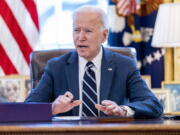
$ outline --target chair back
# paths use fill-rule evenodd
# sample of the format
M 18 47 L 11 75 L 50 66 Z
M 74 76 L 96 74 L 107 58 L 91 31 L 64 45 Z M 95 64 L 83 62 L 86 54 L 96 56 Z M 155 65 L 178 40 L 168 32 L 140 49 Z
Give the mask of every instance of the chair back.
M 48 60 L 54 57 L 56 57 L 62 55 L 71 51 L 73 51 L 76 49 L 65 48 L 67 49 L 63 49 L 47 50 L 37 51 L 33 51 L 30 56 L 30 71 L 31 83 L 31 87 L 34 88 L 38 85 L 37 84 L 41 78 L 42 75 L 44 71 L 45 65 L 46 65 Z M 126 47 L 109 47 L 108 49 L 112 50 L 111 51 L 119 53 L 130 57 L 136 60 L 136 50 L 134 48 Z

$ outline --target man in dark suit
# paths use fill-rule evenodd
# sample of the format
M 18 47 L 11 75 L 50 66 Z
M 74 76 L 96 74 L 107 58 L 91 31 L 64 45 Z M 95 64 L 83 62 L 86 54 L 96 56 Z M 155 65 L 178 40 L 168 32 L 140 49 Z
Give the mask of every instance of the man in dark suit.
M 112 116 L 159 117 L 162 115 L 163 109 L 157 99 L 148 88 L 146 84 L 142 79 L 140 73 L 137 68 L 136 63 L 133 59 L 110 51 L 102 47 L 102 43 L 106 40 L 108 33 L 107 19 L 105 13 L 101 9 L 90 6 L 85 6 L 76 10 L 73 15 L 73 38 L 76 49 L 76 52 L 71 52 L 62 56 L 49 60 L 44 73 L 37 87 L 31 91 L 31 93 L 26 100 L 26 102 L 52 102 L 52 115 L 60 114 L 62 116 L 78 116 L 101 116 L 105 115 Z M 88 95 L 85 91 L 85 85 L 96 95 L 95 100 L 92 95 Z M 91 86 L 89 82 L 85 78 L 85 73 L 91 78 L 90 81 L 94 80 L 94 86 Z M 91 71 L 87 71 L 86 65 L 89 62 L 93 62 Z M 86 99 L 93 102 L 93 106 L 88 107 Z M 84 108 L 89 109 L 90 115 L 85 113 Z M 91 75 L 92 71 L 95 75 L 95 77 Z M 93 112 L 94 110 L 98 113 Z

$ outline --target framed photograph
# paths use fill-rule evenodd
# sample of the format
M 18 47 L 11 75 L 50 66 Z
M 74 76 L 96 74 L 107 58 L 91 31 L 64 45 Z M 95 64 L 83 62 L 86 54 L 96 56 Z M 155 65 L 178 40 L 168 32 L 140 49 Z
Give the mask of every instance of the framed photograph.
M 0 77 L 0 102 L 22 102 L 24 101 L 24 97 L 25 93 L 23 84 L 23 77 L 18 75 L 12 75 L 10 76 L 4 76 Z
M 151 76 L 149 75 L 141 75 L 142 78 L 146 83 L 149 88 L 151 88 Z
M 169 113 L 170 111 L 170 94 L 168 90 L 164 89 L 157 89 L 153 88 L 155 89 L 151 89 L 154 94 L 162 105 L 164 109 L 164 113 Z
M 171 82 L 162 82 L 162 88 L 163 88 L 167 89 L 170 93 L 170 103 L 171 107 L 170 108 L 171 112 L 180 112 L 180 82 L 177 82 L 173 81 Z
M 24 97 L 23 95 L 24 99 L 25 100 L 28 95 L 29 94 L 31 89 L 31 85 L 30 76 L 23 76 L 24 82 L 23 81 L 24 91 Z

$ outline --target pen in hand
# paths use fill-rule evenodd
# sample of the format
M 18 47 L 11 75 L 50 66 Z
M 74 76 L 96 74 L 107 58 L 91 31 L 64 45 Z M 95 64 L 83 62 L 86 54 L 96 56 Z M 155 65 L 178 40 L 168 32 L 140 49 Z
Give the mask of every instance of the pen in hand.
M 52 104 L 52 114 L 54 115 L 59 113 L 63 113 L 66 112 L 79 105 L 83 102 L 79 100 L 73 100 L 74 97 L 72 93 L 68 91 L 66 92 L 64 93 L 66 94 L 58 96 Z
M 70 103 L 74 102 L 73 97 L 73 96 L 69 91 L 65 93 L 65 95 L 67 98 L 71 98 L 71 99 Z

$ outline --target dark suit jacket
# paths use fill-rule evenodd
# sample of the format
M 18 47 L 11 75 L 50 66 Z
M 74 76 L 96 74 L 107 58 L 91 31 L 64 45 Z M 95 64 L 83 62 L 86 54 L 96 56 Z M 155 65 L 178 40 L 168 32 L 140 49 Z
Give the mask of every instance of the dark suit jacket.
M 103 48 L 103 55 L 101 69 L 100 95 L 100 101 L 107 99 L 114 101 L 119 105 L 126 105 L 132 108 L 135 112 L 136 117 L 142 116 L 143 117 L 159 117 L 163 111 L 162 107 L 158 101 L 152 93 L 148 88 L 146 84 L 141 78 L 140 73 L 137 68 L 136 63 L 132 58 L 115 53 L 110 51 Z M 33 89 L 31 93 L 26 100 L 26 102 L 51 102 L 55 100 L 59 95 L 63 95 L 66 91 L 70 91 L 74 94 L 74 99 L 79 99 L 78 63 L 78 56 L 77 52 L 71 52 L 62 56 L 51 59 L 46 66 L 45 71 L 37 87 L 38 88 Z M 75 107 L 70 111 L 63 114 L 64 115 L 74 115 L 74 116 L 78 115 L 79 107 Z M 101 115 L 105 115 L 102 112 Z

